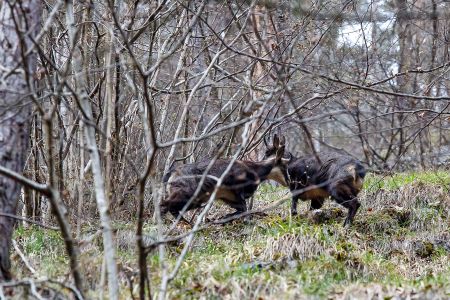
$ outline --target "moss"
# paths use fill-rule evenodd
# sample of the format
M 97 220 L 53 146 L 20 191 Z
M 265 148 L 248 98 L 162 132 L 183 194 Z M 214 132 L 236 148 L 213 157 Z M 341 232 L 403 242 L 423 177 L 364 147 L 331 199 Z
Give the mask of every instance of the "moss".
M 408 210 L 404 208 L 398 207 L 392 206 L 394 207 L 388 207 L 381 210 L 381 213 L 386 214 L 387 214 L 392 218 L 396 220 L 398 224 L 398 226 L 403 227 L 407 226 L 410 222 L 411 220 L 411 211 Z
M 340 223 L 345 215 L 342 209 L 334 207 L 333 207 L 329 209 L 321 209 L 312 211 L 308 213 L 308 218 L 312 223 L 317 224 L 321 224 L 339 221 Z
M 434 254 L 435 252 L 435 248 L 433 244 L 431 242 L 427 241 L 419 241 L 414 244 L 414 250 L 416 255 L 422 258 L 427 258 Z

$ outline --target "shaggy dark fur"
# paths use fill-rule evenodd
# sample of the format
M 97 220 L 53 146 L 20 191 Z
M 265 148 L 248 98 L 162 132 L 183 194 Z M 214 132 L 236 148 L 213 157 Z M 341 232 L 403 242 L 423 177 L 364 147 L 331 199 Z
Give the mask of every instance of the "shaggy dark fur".
M 297 204 L 299 199 L 304 201 L 311 200 L 311 210 L 321 208 L 325 199 L 331 196 L 335 201 L 348 209 L 348 214 L 343 226 L 351 224 L 357 211 L 360 206 L 357 196 L 362 187 L 366 171 L 361 162 L 349 156 L 331 153 L 319 154 L 320 164 L 314 155 L 308 155 L 296 158 L 290 152 L 285 152 L 285 156 L 290 158 L 287 170 L 284 174 L 287 183 L 293 196 L 291 210 L 292 215 L 297 215 Z M 274 148 L 270 146 L 267 149 L 265 155 L 268 156 L 273 155 Z M 303 192 L 298 192 L 303 189 L 307 189 Z
M 206 171 L 211 161 L 207 160 L 191 164 L 187 164 L 172 168 L 163 178 L 168 196 L 161 204 L 161 211 L 163 215 L 168 212 L 177 217 L 186 205 L 186 210 L 198 208 L 208 201 L 216 186 L 218 178 L 222 176 L 231 161 L 230 159 L 219 159 L 214 162 L 207 175 L 196 197 L 193 197 L 203 175 Z M 218 189 L 215 198 L 220 199 L 228 205 L 237 211 L 231 215 L 243 213 L 247 210 L 246 199 L 250 198 L 256 190 L 260 182 L 267 179 L 276 166 L 281 172 L 285 172 L 286 165 L 283 164 L 284 145 L 277 142 L 273 144 L 274 154 L 269 159 L 258 162 L 236 160 L 230 170 L 225 177 L 221 185 Z

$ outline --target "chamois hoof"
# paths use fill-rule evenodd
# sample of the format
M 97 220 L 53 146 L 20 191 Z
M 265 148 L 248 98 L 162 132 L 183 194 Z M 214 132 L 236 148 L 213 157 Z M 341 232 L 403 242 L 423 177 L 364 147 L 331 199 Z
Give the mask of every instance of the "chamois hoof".
M 262 217 L 266 217 L 269 215 L 267 213 L 263 212 L 256 212 L 252 215 L 256 215 Z
M 343 226 L 346 230 L 347 229 L 351 227 L 353 222 L 351 220 L 347 219 L 346 219 L 343 224 Z
M 260 218 L 264 218 L 268 216 L 268 214 L 264 212 L 255 212 L 253 213 L 248 215 L 244 217 L 243 218 L 244 223 L 248 224 L 251 223 L 252 220 L 256 219 L 256 217 Z
M 211 222 L 214 224 L 222 224 L 222 225 L 234 222 L 241 219 L 242 218 L 232 218 L 237 214 L 228 214 L 226 215 L 218 218 Z M 230 218 L 232 219 L 229 219 Z

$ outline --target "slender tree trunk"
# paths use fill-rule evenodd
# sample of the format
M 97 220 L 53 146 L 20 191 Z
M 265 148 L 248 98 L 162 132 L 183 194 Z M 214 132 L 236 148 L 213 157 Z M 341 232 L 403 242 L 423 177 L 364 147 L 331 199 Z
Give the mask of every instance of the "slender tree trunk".
M 397 25 L 399 44 L 398 72 L 404 72 L 410 68 L 413 54 L 409 50 L 412 43 L 411 38 L 411 25 L 408 21 L 408 14 L 409 12 L 407 2 L 406 0 L 396 0 L 398 21 Z M 405 139 L 407 135 L 406 129 L 402 128 L 404 127 L 405 117 L 403 113 L 397 114 L 398 126 L 400 131 L 398 145 L 399 143 L 397 155 L 399 158 L 405 153 Z M 397 79 L 397 86 L 398 92 L 410 92 L 412 91 L 410 79 L 405 76 L 399 76 Z M 399 110 L 406 110 L 409 102 L 403 97 L 397 97 L 395 104 Z
M 27 96 L 36 64 L 36 54 L 23 55 L 31 44 L 29 37 L 36 36 L 42 10 L 39 0 L 29 0 L 22 3 L 15 1 L 2 1 L 0 8 L 0 22 L 1 26 L 0 35 L 0 63 L 3 67 L 0 71 L 0 77 L 5 80 L 0 81 L 0 165 L 19 173 L 23 171 L 29 146 L 29 127 L 31 116 L 31 106 L 26 104 L 30 100 Z M 0 282 L 11 279 L 9 253 L 14 223 L 13 219 L 0 216 Z M 0 213 L 15 214 L 21 188 L 19 184 L 0 175 Z M 7 70 L 16 66 L 18 62 L 22 62 L 19 68 L 9 76 L 5 78 Z
M 69 30 L 69 35 L 71 42 L 71 47 L 76 47 L 74 53 L 73 68 L 76 74 L 80 74 L 76 81 L 76 90 L 77 96 L 80 100 L 81 107 L 85 114 L 84 122 L 85 140 L 86 147 L 90 154 L 91 164 L 94 182 L 94 188 L 103 236 L 104 255 L 106 263 L 109 293 L 109 298 L 112 300 L 118 299 L 119 295 L 119 287 L 115 252 L 116 252 L 111 223 L 108 199 L 105 190 L 105 184 L 103 176 L 99 150 L 97 145 L 96 136 L 95 120 L 93 114 L 92 107 L 87 90 L 87 60 L 85 59 L 88 55 L 83 56 L 80 47 L 75 45 L 76 36 L 75 27 L 75 22 L 73 12 L 73 2 L 69 0 L 66 4 L 67 23 Z M 83 20 L 89 19 L 90 8 L 84 7 Z M 82 30 L 80 40 L 87 45 L 88 36 Z
M 252 17 L 254 34 L 257 40 L 258 38 L 259 35 L 263 39 L 267 38 L 267 31 L 273 29 L 266 23 L 267 15 L 267 11 L 265 7 L 259 5 L 254 8 L 254 11 Z M 256 82 L 267 81 L 267 74 L 263 74 L 266 72 L 265 67 L 262 62 L 257 62 L 252 73 L 252 81 L 256 83 Z M 255 141 L 256 139 L 258 130 L 260 129 L 264 121 L 261 117 L 254 122 L 252 123 L 251 130 L 251 135 Z M 259 156 L 260 149 L 258 147 L 248 154 L 248 158 L 252 160 L 258 160 Z M 257 55 L 262 57 L 267 54 L 263 45 L 259 44 Z M 258 91 L 252 91 L 252 98 L 254 98 L 249 101 L 262 97 L 262 93 Z M 254 105 L 252 114 L 255 115 L 259 113 L 259 105 Z M 269 43 L 273 42 L 270 40 L 266 42 Z M 261 39 L 259 42 L 262 43 Z
M 84 141 L 83 137 L 84 125 L 85 124 L 81 123 L 78 135 L 79 135 L 79 141 L 80 145 L 79 150 L 79 180 L 77 184 L 78 194 L 78 202 L 77 213 L 78 217 L 76 230 L 76 234 L 77 238 L 80 238 L 81 234 L 81 229 L 83 221 L 82 215 L 82 211 L 84 203 L 83 185 L 84 179 L 85 158 L 84 157 Z
M 109 48 L 105 58 L 106 77 L 105 106 L 106 139 L 105 154 L 105 178 L 108 178 L 105 182 L 105 189 L 107 197 L 109 198 L 112 206 L 115 204 L 114 181 L 114 170 L 113 139 L 115 135 L 116 127 L 115 121 L 116 99 L 116 92 L 115 88 L 116 78 L 115 79 L 116 71 L 116 67 L 113 67 L 116 61 L 114 34 L 114 29 L 112 25 L 112 20 L 109 20 L 108 32 L 109 38 Z M 112 1 L 112 8 L 114 8 L 114 1 Z
M 51 194 L 50 198 L 51 204 L 51 210 L 55 215 L 58 223 L 60 227 L 62 236 L 64 241 L 69 258 L 71 270 L 73 275 L 76 287 L 79 289 L 80 293 L 84 294 L 85 292 L 83 285 L 83 278 L 81 268 L 79 261 L 79 250 L 77 242 L 73 238 L 71 225 L 68 219 L 68 213 L 64 203 L 63 202 L 59 191 L 57 182 L 58 180 L 56 168 L 56 162 L 51 158 L 54 157 L 53 149 L 54 151 L 52 132 L 52 116 L 50 115 L 44 117 L 43 126 L 44 132 L 44 136 L 46 143 L 47 157 L 49 157 L 48 164 L 48 184 L 51 188 Z
M 34 123 L 33 129 L 34 133 L 35 146 L 33 150 L 34 157 L 33 164 L 33 178 L 36 182 L 43 183 L 42 177 L 40 171 L 40 153 L 39 149 L 38 142 L 41 138 L 42 134 L 40 128 L 40 123 L 36 116 L 33 121 Z M 35 221 L 42 221 L 42 207 L 41 194 L 34 190 L 33 209 L 33 215 Z

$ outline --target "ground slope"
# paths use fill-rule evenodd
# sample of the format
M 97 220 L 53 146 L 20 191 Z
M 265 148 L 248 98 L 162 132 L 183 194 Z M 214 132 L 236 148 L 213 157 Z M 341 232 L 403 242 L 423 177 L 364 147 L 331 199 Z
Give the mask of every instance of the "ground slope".
M 290 200 L 274 210 L 267 212 L 267 216 L 256 216 L 250 221 L 236 221 L 230 224 L 213 226 L 199 233 L 177 277 L 170 285 L 169 298 L 180 299 L 200 298 L 211 299 L 394 299 L 445 299 L 450 298 L 450 201 L 449 190 L 450 176 L 445 172 L 427 172 L 415 174 L 399 174 L 387 177 L 369 176 L 361 196 L 362 207 L 356 217 L 354 226 L 348 229 L 342 227 L 346 211 L 331 201 L 327 201 L 323 209 L 308 213 L 308 203 L 300 203 L 299 216 L 290 218 L 289 211 Z M 33 227 L 26 229 L 20 226 L 15 235 L 18 246 L 36 271 L 35 277 L 67 278 L 67 263 L 62 254 L 64 250 L 59 235 Z M 121 277 L 123 298 L 130 298 L 130 282 L 134 282 L 137 269 L 134 257 L 133 224 L 118 223 L 116 235 L 119 247 Z M 97 254 L 102 241 L 95 237 L 91 242 L 83 246 L 83 264 L 87 269 L 92 290 L 91 297 L 98 297 L 102 261 Z M 290 193 L 284 189 L 266 184 L 261 187 L 255 200 L 255 207 L 266 207 Z M 149 267 L 152 277 L 152 289 L 156 292 L 161 273 L 157 254 L 149 256 Z M 183 245 L 182 241 L 168 246 L 169 265 L 172 266 Z M 15 254 L 14 259 L 17 277 L 30 275 L 21 257 Z M 226 208 L 219 208 L 213 211 L 209 217 L 214 218 L 226 213 Z M 150 234 L 155 230 L 149 224 L 146 231 Z M 177 228 L 177 233 L 185 232 L 186 228 Z M 85 228 L 86 233 L 95 231 L 91 228 Z

